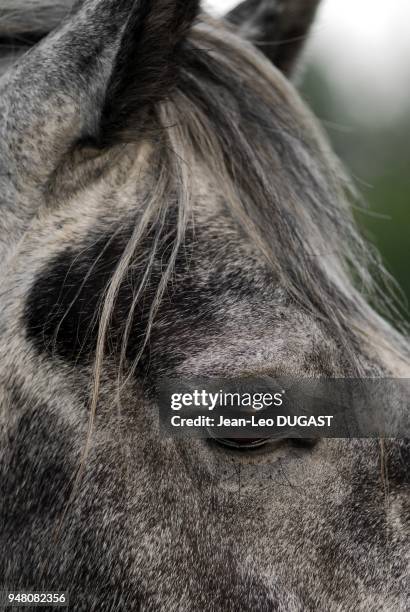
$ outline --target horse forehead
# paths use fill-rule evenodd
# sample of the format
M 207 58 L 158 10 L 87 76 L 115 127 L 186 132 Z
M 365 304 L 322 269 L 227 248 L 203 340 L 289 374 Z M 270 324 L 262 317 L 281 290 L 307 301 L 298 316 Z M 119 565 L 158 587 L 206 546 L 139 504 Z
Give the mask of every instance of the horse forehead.
M 193 213 L 180 250 L 174 276 L 157 316 L 153 339 L 162 357 L 161 368 L 171 362 L 174 368 L 178 347 L 186 346 L 185 366 L 178 361 L 181 372 L 210 371 L 222 374 L 252 369 L 259 372 L 274 362 L 286 362 L 290 371 L 299 372 L 314 362 L 327 371 L 335 350 L 320 328 L 294 306 L 290 306 L 277 278 L 239 225 L 229 214 L 223 196 L 215 188 L 211 178 L 198 167 L 195 174 Z M 22 296 L 24 325 L 28 328 L 30 340 L 43 352 L 50 353 L 49 347 L 54 347 L 58 328 L 60 355 L 71 361 L 78 360 L 79 352 L 87 359 L 95 345 L 95 316 L 100 308 L 105 289 L 144 210 L 149 180 L 149 147 L 130 147 L 125 150 L 120 163 L 112 164 L 103 159 L 87 160 L 86 169 L 76 168 L 74 173 L 64 172 L 56 179 L 50 199 L 33 222 L 17 255 L 19 284 L 25 288 Z M 132 298 L 130 287 L 120 292 L 115 321 L 120 327 L 124 324 Z M 142 264 L 148 262 L 153 232 L 141 244 L 138 256 Z M 170 212 L 167 219 L 167 230 L 175 230 L 178 216 L 170 198 Z M 146 319 L 142 316 L 138 324 L 135 319 L 132 343 L 143 334 Z M 135 288 L 143 274 L 142 266 L 133 268 L 133 283 Z M 324 357 L 326 347 L 330 356 Z
M 26 229 L 23 240 L 9 251 L 10 258 L 4 267 L 4 282 L 8 284 L 13 311 L 20 310 L 25 325 L 35 326 L 39 337 L 48 329 L 51 338 L 60 319 L 65 318 L 59 333 L 67 333 L 67 349 L 71 343 L 73 355 L 77 348 L 72 336 L 78 328 L 85 333 L 99 307 L 105 286 L 110 280 L 144 208 L 141 184 L 129 179 L 129 173 L 121 169 L 111 181 L 103 181 L 79 192 L 59 190 L 59 197 L 51 204 L 44 205 L 37 216 Z M 167 306 L 159 314 L 162 323 L 180 318 L 179 327 L 190 328 L 201 320 L 210 323 L 212 317 L 201 314 L 207 309 L 215 318 L 228 304 L 231 314 L 252 299 L 255 303 L 262 287 L 267 284 L 266 273 L 257 256 L 241 237 L 234 223 L 223 214 L 223 207 L 215 204 L 216 199 L 211 192 L 199 195 L 195 207 L 195 221 L 187 230 L 172 282 Z M 133 267 L 134 288 L 141 277 L 152 246 L 152 231 L 137 253 L 141 265 Z M 126 318 L 131 296 L 130 289 L 122 293 L 118 311 L 122 319 Z M 173 230 L 177 215 L 170 215 L 167 228 Z M 215 265 L 219 258 L 224 264 Z M 156 264 L 157 272 L 160 265 L 159 260 Z M 272 300 L 274 288 L 271 282 Z

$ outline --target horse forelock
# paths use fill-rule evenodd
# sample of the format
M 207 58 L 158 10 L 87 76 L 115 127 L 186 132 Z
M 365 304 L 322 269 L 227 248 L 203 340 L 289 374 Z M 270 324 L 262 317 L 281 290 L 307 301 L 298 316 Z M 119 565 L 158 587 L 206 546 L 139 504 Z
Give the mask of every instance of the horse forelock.
M 358 202 L 354 188 L 330 149 L 314 118 L 308 111 L 293 87 L 260 53 L 220 23 L 207 19 L 195 27 L 181 54 L 179 79 L 167 98 L 156 106 L 155 115 L 144 134 L 139 123 L 135 127 L 126 119 L 113 136 L 113 144 L 147 138 L 155 143 L 156 151 L 153 163 L 161 169 L 151 204 L 154 217 L 167 208 L 171 189 L 179 212 L 176 216 L 178 229 L 171 261 L 153 305 L 153 314 L 172 275 L 173 262 L 183 243 L 186 227 L 195 211 L 195 184 L 202 181 L 212 186 L 211 191 L 223 199 L 226 211 L 259 250 L 261 256 L 279 278 L 283 288 L 303 310 L 324 323 L 330 333 L 350 354 L 352 367 L 362 374 L 358 346 L 365 340 L 380 354 L 388 346 L 394 346 L 399 358 L 408 359 L 406 344 L 400 335 L 384 324 L 368 302 L 400 324 L 395 288 L 378 257 L 362 238 L 353 218 L 350 204 Z M 106 302 L 105 317 L 107 326 L 121 277 L 127 266 L 127 255 L 122 271 L 111 286 L 111 301 Z M 128 250 L 128 264 L 145 229 L 140 228 L 135 231 L 139 236 Z M 134 103 L 133 96 L 127 102 L 125 90 L 124 108 Z M 152 223 L 153 219 L 148 211 L 146 223 Z

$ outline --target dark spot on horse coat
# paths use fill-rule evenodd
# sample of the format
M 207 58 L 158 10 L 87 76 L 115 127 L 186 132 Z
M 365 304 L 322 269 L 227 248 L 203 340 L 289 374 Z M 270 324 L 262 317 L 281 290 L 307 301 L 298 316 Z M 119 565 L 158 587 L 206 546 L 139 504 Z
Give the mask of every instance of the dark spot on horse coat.
M 107 486 L 107 479 L 112 483 L 112 472 L 102 467 L 98 470 L 99 482 L 95 483 L 92 495 L 88 495 L 79 509 L 65 518 L 72 489 L 82 443 L 76 443 L 78 433 L 57 416 L 59 406 L 38 404 L 30 397 L 13 390 L 8 400 L 10 411 L 17 416 L 15 427 L 9 429 L 6 450 L 2 464 L 2 502 L 0 506 L 0 525 L 13 525 L 12 531 L 0 535 L 2 546 L 6 545 L 9 556 L 19 568 L 17 573 L 9 575 L 9 584 L 17 584 L 26 589 L 71 590 L 66 576 L 76 577 L 76 593 L 70 593 L 72 609 L 81 610 L 116 609 L 117 602 L 122 600 L 122 609 L 131 609 L 125 600 L 130 599 L 133 609 L 137 609 L 140 598 L 137 584 L 128 584 L 124 594 L 121 589 L 128 577 L 127 558 L 120 554 L 120 537 L 123 527 L 121 521 L 116 526 L 117 532 L 110 533 L 110 522 L 104 522 L 105 504 L 107 500 L 107 489 L 119 498 L 118 490 L 111 485 L 111 490 Z M 100 554 L 108 548 L 117 560 L 115 573 L 110 573 L 112 557 Z M 99 562 L 90 570 L 89 560 L 98 558 Z M 78 490 L 74 499 L 82 499 Z M 35 565 L 29 562 L 38 555 Z M 18 504 L 14 496 L 18 492 Z
M 131 235 L 132 225 L 120 232 L 102 233 L 96 238 L 91 235 L 77 248 L 70 247 L 55 256 L 37 276 L 26 303 L 25 314 L 28 337 L 35 345 L 39 352 L 58 356 L 67 361 L 81 364 L 88 363 L 96 347 L 99 319 L 105 291 Z M 192 236 L 187 235 L 183 250 L 176 261 L 173 281 L 167 289 L 157 315 L 158 325 L 153 329 L 150 344 L 151 352 L 156 340 L 163 345 L 162 339 L 171 332 L 176 336 L 192 325 L 209 325 L 213 317 L 212 303 L 218 294 L 218 283 L 202 284 L 195 280 L 192 268 L 195 264 L 192 259 L 193 243 Z M 159 279 L 170 251 L 167 240 L 159 250 L 151 271 L 150 276 L 135 310 L 127 348 L 127 356 L 131 359 L 136 355 L 143 339 L 151 304 L 158 286 Z M 134 265 L 131 273 L 127 274 L 120 288 L 111 321 L 106 350 L 112 354 L 119 349 L 135 292 L 142 280 L 145 269 Z M 149 248 L 152 238 L 149 234 L 140 249 Z
M 234 255 L 239 248 L 234 236 L 223 241 L 214 232 L 188 228 L 184 241 L 176 260 L 172 277 L 161 300 L 150 336 L 149 357 L 151 371 L 174 366 L 186 355 L 185 343 L 190 341 L 194 329 L 196 347 L 206 343 L 205 336 L 218 332 L 228 317 L 229 307 L 244 300 L 253 300 L 255 304 L 272 301 L 276 285 L 271 274 L 261 266 L 253 268 L 251 255 L 244 267 L 239 254 L 237 264 Z M 99 320 L 106 288 L 131 236 L 133 222 L 129 221 L 121 230 L 89 235 L 82 243 L 75 247 L 71 246 L 57 254 L 37 276 L 26 301 L 25 314 L 27 333 L 39 352 L 52 356 L 56 355 L 70 363 L 88 364 L 96 348 Z M 127 358 L 131 360 L 137 355 L 145 336 L 150 309 L 172 248 L 175 226 L 170 212 L 170 219 L 154 260 L 148 279 L 135 308 L 127 346 Z M 121 285 L 111 319 L 106 346 L 106 353 L 112 355 L 119 353 L 127 320 L 133 301 L 133 297 L 141 282 L 146 269 L 137 263 L 126 275 Z M 137 261 L 147 261 L 154 237 L 153 232 L 149 231 L 136 253 Z M 230 261 L 230 265 L 214 263 L 216 249 L 219 255 L 218 261 Z
M 114 271 L 125 245 L 125 237 L 121 240 L 102 234 L 95 241 L 91 235 L 87 242 L 77 249 L 70 247 L 58 254 L 48 263 L 47 268 L 41 271 L 34 283 L 27 300 L 25 312 L 28 335 L 39 351 L 57 355 L 66 360 L 81 363 L 87 362 L 96 345 L 97 323 L 96 319 L 102 295 Z M 131 296 L 122 295 L 122 301 Z
M 9 428 L 6 460 L 3 466 L 4 472 L 2 476 L 2 491 L 3 499 L 0 511 L 0 523 L 5 524 L 8 520 L 12 520 L 16 533 L 27 528 L 27 516 L 39 516 L 42 521 L 51 520 L 58 516 L 68 498 L 74 466 L 69 459 L 72 438 L 67 428 L 46 405 L 38 404 L 14 387 L 9 393 L 7 403 L 11 412 L 16 415 L 16 424 Z M 24 502 L 18 506 L 8 505 L 17 486 L 20 490 L 20 499 Z

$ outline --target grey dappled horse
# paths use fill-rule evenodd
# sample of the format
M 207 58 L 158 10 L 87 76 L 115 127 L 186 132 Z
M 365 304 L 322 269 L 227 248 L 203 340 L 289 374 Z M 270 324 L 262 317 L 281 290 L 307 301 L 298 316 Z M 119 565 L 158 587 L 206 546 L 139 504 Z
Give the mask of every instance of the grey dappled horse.
M 247 0 L 221 22 L 209 19 L 192 0 L 84 0 L 1 0 L 0 161 L 1 302 L 0 315 L 1 479 L 1 526 L 2 588 L 69 590 L 71 610 L 286 611 L 404 610 L 408 605 L 408 558 L 409 548 L 408 443 L 398 440 L 324 440 L 309 448 L 297 447 L 287 439 L 252 452 L 237 452 L 204 440 L 172 440 L 159 436 L 153 388 L 162 375 L 236 377 L 262 374 L 316 377 L 409 377 L 409 351 L 405 333 L 396 331 L 378 314 L 394 307 L 378 257 L 360 239 L 349 210 L 354 193 L 316 124 L 289 81 L 317 6 L 317 0 Z

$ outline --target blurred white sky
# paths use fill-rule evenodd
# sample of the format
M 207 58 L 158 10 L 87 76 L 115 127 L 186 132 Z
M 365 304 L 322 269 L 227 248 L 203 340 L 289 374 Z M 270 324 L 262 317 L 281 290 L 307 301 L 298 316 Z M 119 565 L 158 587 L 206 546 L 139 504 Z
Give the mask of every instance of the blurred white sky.
M 337 93 L 351 108 L 351 112 L 363 121 L 389 121 L 396 118 L 404 108 L 409 108 L 410 86 L 410 0 L 323 0 L 307 51 L 312 60 L 321 64 L 332 80 Z M 222 14 L 237 4 L 239 0 L 207 0 L 203 3 L 216 14 Z

